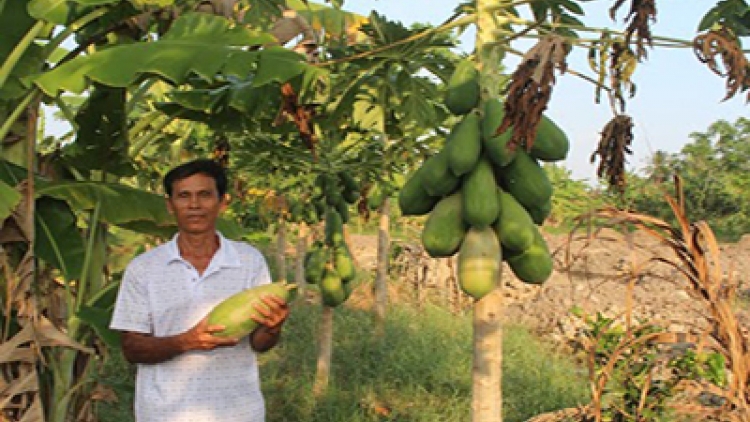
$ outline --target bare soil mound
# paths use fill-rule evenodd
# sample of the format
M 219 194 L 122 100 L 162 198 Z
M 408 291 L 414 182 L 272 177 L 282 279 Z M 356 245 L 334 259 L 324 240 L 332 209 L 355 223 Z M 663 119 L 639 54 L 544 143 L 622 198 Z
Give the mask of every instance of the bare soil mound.
M 672 250 L 646 234 L 636 233 L 626 236 L 614 230 L 603 230 L 591 236 L 545 235 L 555 258 L 555 270 L 552 277 L 542 286 L 528 285 L 517 280 L 506 266 L 504 271 L 505 317 L 508 322 L 519 323 L 561 340 L 570 339 L 582 323 L 570 313 L 574 307 L 587 315 L 603 314 L 613 318 L 632 317 L 632 321 L 656 323 L 672 332 L 698 334 L 706 327 L 706 310 L 703 304 L 691 296 L 688 282 L 679 265 L 675 267 L 662 262 L 677 259 Z M 720 259 L 725 285 L 736 287 L 738 294 L 737 316 L 746 327 L 750 319 L 742 304 L 747 295 L 750 270 L 750 236 L 745 236 L 738 243 L 721 245 Z M 397 271 L 402 276 L 413 278 L 416 272 L 423 276 L 425 286 L 441 287 L 455 280 L 454 265 L 427 257 L 418 244 L 398 245 L 394 246 L 415 255 L 408 260 L 400 260 L 400 266 L 392 269 L 392 279 Z M 377 240 L 375 236 L 351 235 L 349 241 L 361 269 L 375 271 Z M 416 268 L 404 268 L 404 262 L 413 263 Z

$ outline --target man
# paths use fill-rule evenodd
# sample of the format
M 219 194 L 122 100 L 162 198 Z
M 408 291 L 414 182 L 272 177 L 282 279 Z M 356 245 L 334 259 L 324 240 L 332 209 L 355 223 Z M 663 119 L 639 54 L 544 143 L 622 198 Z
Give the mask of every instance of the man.
M 136 257 L 126 269 L 115 307 L 111 328 L 122 332 L 122 352 L 128 361 L 137 364 L 135 410 L 137 422 L 264 422 L 265 414 L 255 353 L 268 350 L 276 344 L 289 311 L 283 300 L 271 295 L 262 298 L 267 307 L 259 306 L 258 328 L 244 339 L 226 338 L 212 335 L 225 327 L 207 325 L 206 316 L 214 306 L 226 298 L 244 289 L 272 282 L 267 264 L 260 251 L 245 243 L 227 240 L 216 229 L 216 220 L 228 204 L 226 175 L 221 165 L 209 160 L 197 160 L 179 166 L 168 172 L 163 181 L 167 208 L 176 220 L 178 232 L 172 240 Z

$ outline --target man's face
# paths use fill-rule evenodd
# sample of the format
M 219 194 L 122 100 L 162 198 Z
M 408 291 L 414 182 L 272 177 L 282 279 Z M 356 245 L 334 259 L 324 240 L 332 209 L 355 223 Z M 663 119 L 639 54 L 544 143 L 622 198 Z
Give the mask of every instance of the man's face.
M 167 209 L 175 216 L 178 228 L 182 232 L 193 234 L 211 233 L 215 232 L 215 223 L 220 213 L 228 206 L 226 197 L 220 198 L 214 179 L 203 174 L 196 174 L 184 179 L 175 181 L 172 187 L 172 194 L 167 200 Z

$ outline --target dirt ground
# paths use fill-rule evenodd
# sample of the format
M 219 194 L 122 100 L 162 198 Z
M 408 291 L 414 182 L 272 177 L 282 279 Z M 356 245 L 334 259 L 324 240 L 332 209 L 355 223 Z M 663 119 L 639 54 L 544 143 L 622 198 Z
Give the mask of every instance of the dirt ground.
M 676 261 L 675 252 L 644 233 L 637 233 L 627 237 L 613 230 L 604 230 L 590 236 L 584 234 L 568 235 L 545 235 L 550 249 L 554 251 L 555 270 L 551 278 L 541 286 L 527 285 L 517 280 L 508 268 L 504 267 L 505 318 L 510 322 L 520 323 L 563 342 L 575 336 L 582 324 L 581 320 L 572 316 L 570 310 L 575 307 L 590 316 L 599 312 L 608 317 L 624 319 L 631 308 L 632 321 L 657 323 L 671 332 L 699 335 L 705 330 L 707 313 L 705 303 L 692 297 L 687 278 L 682 272 L 687 265 L 669 266 L 658 259 Z M 743 327 L 750 326 L 750 314 L 743 305 L 750 291 L 750 234 L 737 243 L 720 245 L 721 278 L 724 288 L 735 286 L 738 299 L 736 313 Z M 376 252 L 376 240 L 374 236 L 352 235 L 349 242 L 362 270 L 374 271 Z M 442 279 L 432 281 L 431 285 L 442 285 L 453 276 L 450 266 L 426 256 L 417 245 L 411 244 L 407 249 L 421 255 L 421 262 L 436 267 L 428 272 L 429 277 Z M 424 271 L 414 268 L 399 271 Z

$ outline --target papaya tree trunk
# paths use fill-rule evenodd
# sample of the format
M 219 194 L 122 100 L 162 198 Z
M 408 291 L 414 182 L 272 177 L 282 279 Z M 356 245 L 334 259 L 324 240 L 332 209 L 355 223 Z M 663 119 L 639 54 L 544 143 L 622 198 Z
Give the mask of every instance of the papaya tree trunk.
M 471 422 L 502 422 L 502 337 L 503 333 L 501 320 L 502 312 L 502 280 L 498 280 L 496 289 L 483 297 L 475 303 L 473 315 L 473 341 L 472 408 Z M 507 0 L 476 0 L 477 19 L 476 24 L 477 31 L 476 36 L 477 64 L 479 72 L 479 81 L 481 89 L 480 106 L 486 101 L 499 95 L 500 79 L 500 66 L 503 54 L 496 42 L 495 31 L 501 28 L 501 22 L 495 11 L 503 8 L 504 4 L 510 5 Z M 497 277 L 502 278 L 502 271 Z
M 374 283 L 374 294 L 375 334 L 380 337 L 384 336 L 386 314 L 388 302 L 388 286 L 390 242 L 390 198 L 386 196 L 379 210 L 379 226 L 378 237 L 376 277 Z
M 298 298 L 303 301 L 306 296 L 306 286 L 304 262 L 308 247 L 310 229 L 305 222 L 300 222 L 298 225 L 298 234 L 296 247 L 295 268 L 295 282 L 297 286 Z
M 472 400 L 472 422 L 502 422 L 502 390 L 501 386 L 502 372 L 502 326 L 501 322 L 502 300 L 501 290 L 498 288 L 475 303 L 473 316 L 474 348 L 472 386 L 473 391 Z
M 286 280 L 287 273 L 286 262 L 286 223 L 283 217 L 279 217 L 277 228 L 275 261 L 277 272 L 277 279 Z
M 322 306 L 321 321 L 319 325 L 319 331 L 318 342 L 319 352 L 317 362 L 316 376 L 313 388 L 313 395 L 317 398 L 322 397 L 327 391 L 330 375 L 333 346 L 333 325 L 334 307 Z

